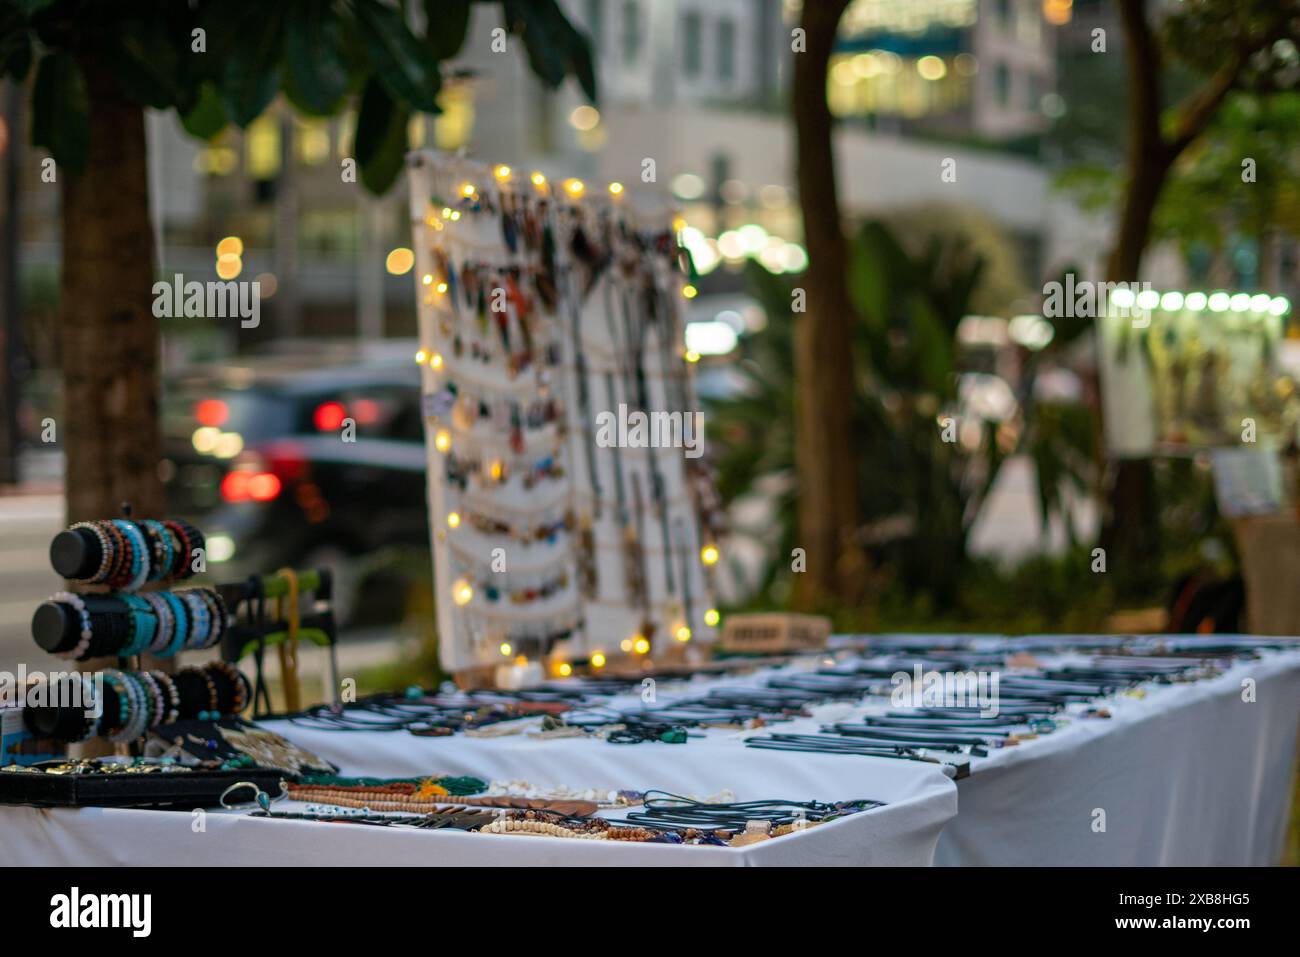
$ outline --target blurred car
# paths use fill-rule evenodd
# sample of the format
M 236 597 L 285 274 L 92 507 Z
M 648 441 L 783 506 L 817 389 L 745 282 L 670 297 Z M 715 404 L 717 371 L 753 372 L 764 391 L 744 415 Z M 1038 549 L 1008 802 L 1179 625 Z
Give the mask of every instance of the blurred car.
M 384 547 L 407 546 L 428 551 L 429 535 L 425 486 L 426 465 L 415 344 L 391 344 L 379 355 L 354 349 L 299 357 L 274 356 L 192 371 L 168 383 L 163 408 L 164 456 L 161 469 L 170 511 L 191 521 L 206 534 L 209 576 L 228 582 L 285 567 L 331 567 L 336 577 L 335 608 L 341 622 L 352 616 L 363 560 Z

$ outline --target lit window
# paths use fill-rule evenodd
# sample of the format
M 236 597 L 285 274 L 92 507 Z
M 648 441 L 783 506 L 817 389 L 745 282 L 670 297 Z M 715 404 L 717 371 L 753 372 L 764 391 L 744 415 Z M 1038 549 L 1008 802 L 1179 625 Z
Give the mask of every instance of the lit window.
M 434 140 L 438 149 L 446 151 L 454 151 L 467 144 L 474 128 L 475 114 L 472 95 L 468 87 L 463 85 L 443 87 L 437 98 L 443 112 L 434 119 Z
M 298 160 L 306 166 L 318 166 L 328 161 L 330 152 L 330 140 L 327 121 L 319 119 L 301 119 L 296 122 L 297 150 Z
M 279 117 L 273 111 L 263 114 L 250 125 L 247 131 L 245 144 L 247 173 L 253 178 L 260 180 L 269 180 L 277 175 L 280 165 L 280 141 Z

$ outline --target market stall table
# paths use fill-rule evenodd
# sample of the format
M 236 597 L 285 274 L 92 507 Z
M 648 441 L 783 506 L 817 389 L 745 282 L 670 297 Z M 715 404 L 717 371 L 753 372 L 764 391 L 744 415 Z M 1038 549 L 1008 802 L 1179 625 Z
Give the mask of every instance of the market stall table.
M 1300 652 L 1264 652 L 1260 659 L 1239 662 L 1218 677 L 1188 684 L 1147 686 L 1144 698 L 1118 696 L 1110 705 L 1110 720 L 1078 721 L 1026 746 L 1002 749 L 972 763 L 972 775 L 959 783 L 959 815 L 943 832 L 935 859 L 938 865 L 1088 865 L 1125 866 L 1276 865 L 1280 858 L 1293 792 L 1300 690 Z M 1244 700 L 1247 679 L 1252 680 L 1254 701 Z
M 741 866 L 774 865 L 924 865 L 930 863 L 940 831 L 956 812 L 956 793 L 950 781 L 931 766 L 897 769 L 899 763 L 865 758 L 862 762 L 882 765 L 871 776 L 874 794 L 887 805 L 746 847 L 681 846 L 485 834 L 257 818 L 241 812 L 211 811 L 204 814 L 202 831 L 196 831 L 192 812 L 132 809 L 0 807 L 0 866 L 41 864 L 95 866 L 158 865 L 248 866 L 253 865 L 531 865 Z M 738 792 L 744 800 L 795 784 L 778 771 L 760 793 Z M 689 782 L 690 776 L 654 775 L 675 788 Z M 814 777 L 829 782 L 835 767 L 813 768 Z M 840 784 L 827 792 L 830 798 L 847 797 L 849 790 Z
M 1300 701 L 1300 651 L 1264 651 L 1259 659 L 1236 662 L 1221 676 L 1196 682 L 1145 686 L 1142 697 L 1117 694 L 1103 700 L 1113 718 L 1073 720 L 1052 734 L 971 760 L 971 777 L 957 782 L 959 814 L 942 835 L 934 863 L 1059 865 L 1274 864 L 1278 859 L 1290 801 Z M 505 779 L 525 777 L 537 784 L 569 784 L 574 777 L 602 786 L 626 779 L 664 788 L 668 776 L 695 793 L 759 783 L 785 797 L 882 797 L 870 789 L 877 765 L 896 767 L 903 776 L 915 773 L 915 762 L 848 756 L 767 751 L 757 763 L 735 746 L 751 733 L 710 731 L 684 745 L 650 744 L 614 746 L 591 740 L 536 741 L 520 736 L 484 740 L 464 737 L 414 738 L 408 734 L 322 731 L 279 720 L 268 725 L 340 766 L 346 774 L 389 776 L 435 773 L 480 773 Z M 940 646 L 972 641 L 977 647 L 1044 652 L 1077 640 L 1108 650 L 1126 640 L 1104 636 L 1036 636 L 1007 640 L 991 636 L 933 636 Z M 715 686 L 760 683 L 776 671 L 765 669 L 752 675 L 715 677 L 672 686 L 660 696 L 666 701 L 698 695 Z M 782 731 L 809 733 L 818 729 L 818 719 L 801 719 L 779 726 Z M 1242 701 L 1244 680 L 1255 679 L 1254 702 Z M 1094 831 L 1095 808 L 1105 812 L 1105 831 Z

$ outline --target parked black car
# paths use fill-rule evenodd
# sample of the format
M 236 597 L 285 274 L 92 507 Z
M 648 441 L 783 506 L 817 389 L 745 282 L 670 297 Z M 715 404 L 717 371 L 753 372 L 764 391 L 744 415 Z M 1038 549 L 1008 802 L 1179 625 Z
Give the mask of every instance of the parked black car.
M 344 621 L 351 613 L 361 569 L 379 550 L 395 546 L 428 551 L 429 535 L 425 486 L 425 459 L 415 345 L 389 344 L 382 355 L 353 352 L 297 359 L 273 357 L 192 372 L 169 384 L 164 404 L 164 460 L 161 466 L 170 509 L 206 532 L 209 576 L 225 582 L 284 567 L 331 566 L 337 579 L 336 609 Z

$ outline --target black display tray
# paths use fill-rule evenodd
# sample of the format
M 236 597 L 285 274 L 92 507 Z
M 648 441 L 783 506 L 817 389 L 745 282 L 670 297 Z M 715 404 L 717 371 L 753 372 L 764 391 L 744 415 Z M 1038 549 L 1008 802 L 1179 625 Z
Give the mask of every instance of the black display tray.
M 68 806 L 185 808 L 216 807 L 223 792 L 237 782 L 251 782 L 270 795 L 279 796 L 284 775 L 280 771 L 245 769 L 241 770 L 198 770 L 185 772 L 56 774 L 28 771 L 0 771 L 0 804 L 48 807 Z M 233 796 L 236 801 L 246 802 L 254 795 L 246 788 Z

